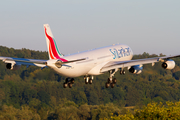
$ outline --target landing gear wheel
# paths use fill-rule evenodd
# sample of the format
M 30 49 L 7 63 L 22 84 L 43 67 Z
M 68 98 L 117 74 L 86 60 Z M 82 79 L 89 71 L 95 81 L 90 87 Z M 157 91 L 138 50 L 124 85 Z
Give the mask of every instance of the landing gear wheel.
M 110 83 L 106 82 L 105 86 L 107 89 L 110 85 Z
M 70 83 L 68 84 L 69 88 L 72 88 L 72 83 Z
M 88 82 L 85 78 L 85 84 L 88 84 Z
M 116 84 L 117 81 L 115 77 L 113 80 L 114 85 L 115 84 Z
M 114 88 L 114 83 L 111 83 L 111 88 Z
M 70 87 L 68 88 L 72 88 L 72 84 L 73 85 L 75 81 L 74 78 L 68 78 L 70 77 L 66 78 L 64 83 L 63 84 L 64 89 L 65 88 Z
M 122 70 L 122 74 L 125 75 L 125 70 Z
M 119 73 L 120 73 L 121 76 L 122 74 L 122 70 L 121 69 Z
M 71 82 L 73 85 L 75 81 L 74 82 L 74 78 L 73 79 L 72 77 Z
M 85 84 L 92 84 L 93 82 L 94 77 L 89 75 L 85 75 L 87 76 L 84 76 Z
M 65 88 L 69 85 L 67 83 L 63 83 L 63 87 Z
M 125 70 L 120 70 L 120 74 L 123 75 L 125 74 Z
M 91 79 L 89 79 L 89 84 L 92 84 L 93 80 Z

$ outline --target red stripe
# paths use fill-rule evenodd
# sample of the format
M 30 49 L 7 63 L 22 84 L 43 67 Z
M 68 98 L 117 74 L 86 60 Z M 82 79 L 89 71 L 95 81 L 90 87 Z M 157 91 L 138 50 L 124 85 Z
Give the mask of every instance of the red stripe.
M 51 53 L 50 56 L 52 59 L 60 59 L 62 62 L 67 62 L 67 60 L 66 59 L 60 58 L 60 56 L 58 54 L 56 50 L 55 44 L 53 38 L 50 37 L 47 33 L 47 29 L 45 28 L 45 34 L 47 38 L 49 39 L 50 44 L 49 44 L 49 52 Z M 53 55 L 54 57 L 52 57 Z M 52 55 L 52 54 L 54 54 Z M 55 58 L 54 57 L 55 57 Z
M 51 59 L 55 59 L 52 54 L 50 47 L 50 44 L 49 47 L 49 54 Z

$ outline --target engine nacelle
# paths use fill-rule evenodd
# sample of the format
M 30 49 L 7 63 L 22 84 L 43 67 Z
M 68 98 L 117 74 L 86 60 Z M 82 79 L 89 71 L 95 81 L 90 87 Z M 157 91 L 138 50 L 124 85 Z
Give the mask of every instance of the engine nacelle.
M 7 69 L 13 70 L 17 70 L 21 68 L 21 65 L 17 64 L 7 63 L 6 66 Z
M 142 65 L 137 65 L 130 67 L 129 72 L 135 74 L 140 74 L 141 73 L 143 68 Z
M 175 66 L 175 62 L 172 60 L 170 59 L 162 63 L 162 67 L 165 69 L 169 69 L 170 70 L 174 68 Z

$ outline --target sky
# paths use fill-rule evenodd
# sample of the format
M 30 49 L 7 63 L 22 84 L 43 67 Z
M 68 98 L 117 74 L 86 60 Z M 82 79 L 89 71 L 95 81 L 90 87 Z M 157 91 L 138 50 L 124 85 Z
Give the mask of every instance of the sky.
M 158 54 L 162 53 L 166 55 L 173 55 L 180 54 L 180 4 L 180 0 L 2 0 L 0 6 L 0 45 L 10 47 L 17 49 L 25 48 L 27 49 L 43 51 L 47 51 L 47 47 L 44 32 L 43 24 L 49 24 L 59 49 L 64 54 L 68 54 L 86 50 L 110 45 L 112 44 L 121 43 L 129 45 L 135 54 L 141 54 L 146 51 L 150 54 Z

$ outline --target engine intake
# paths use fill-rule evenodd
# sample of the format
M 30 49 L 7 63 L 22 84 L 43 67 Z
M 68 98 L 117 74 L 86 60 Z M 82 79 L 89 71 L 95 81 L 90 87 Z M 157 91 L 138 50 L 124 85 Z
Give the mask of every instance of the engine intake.
M 6 66 L 7 69 L 11 69 L 11 63 L 7 63 Z
M 130 73 L 136 74 L 140 74 L 141 73 L 143 68 L 142 65 L 134 65 L 136 66 L 132 66 L 129 70 Z
M 175 66 L 175 62 L 172 60 L 170 59 L 162 63 L 162 67 L 165 69 L 169 69 L 170 70 L 174 68 Z
M 7 63 L 6 66 L 7 69 L 12 70 L 17 70 L 21 68 L 21 65 L 17 64 Z

